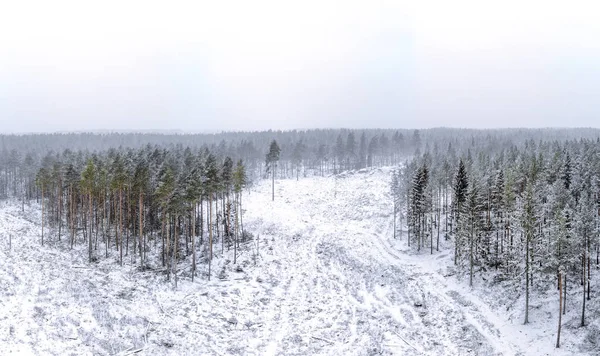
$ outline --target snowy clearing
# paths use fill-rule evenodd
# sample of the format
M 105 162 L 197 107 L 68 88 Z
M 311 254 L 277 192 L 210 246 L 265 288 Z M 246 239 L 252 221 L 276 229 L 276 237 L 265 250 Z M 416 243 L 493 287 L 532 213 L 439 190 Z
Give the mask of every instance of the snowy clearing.
M 448 250 L 417 255 L 409 251 L 403 239 L 392 240 L 392 211 L 389 194 L 389 169 L 340 174 L 334 177 L 281 180 L 275 182 L 275 202 L 271 201 L 269 180 L 260 181 L 244 199 L 246 213 L 244 220 L 245 229 L 260 237 L 258 245 L 260 256 L 254 267 L 254 242 L 246 243 L 237 267 L 232 264 L 234 250 L 221 252 L 220 242 L 215 245 L 216 257 L 211 281 L 206 281 L 206 266 L 201 264 L 199 277 L 191 283 L 189 260 L 179 261 L 179 286 L 175 291 L 155 256 L 149 271 L 141 271 L 128 259 L 123 267 L 118 266 L 116 251 L 106 260 L 101 250 L 98 264 L 88 265 L 86 248 L 80 242 L 73 251 L 53 236 L 46 245 L 40 246 L 39 205 L 25 206 L 24 213 L 16 203 L 0 203 L 0 339 L 3 354 L 110 355 L 272 355 L 558 355 L 582 354 L 576 347 L 573 328 L 564 328 L 563 348 L 554 349 L 556 313 L 551 313 L 555 305 L 539 299 L 530 325 L 522 326 L 518 304 L 508 313 L 501 295 L 490 297 L 487 292 L 477 288 L 472 290 L 452 273 L 452 252 Z

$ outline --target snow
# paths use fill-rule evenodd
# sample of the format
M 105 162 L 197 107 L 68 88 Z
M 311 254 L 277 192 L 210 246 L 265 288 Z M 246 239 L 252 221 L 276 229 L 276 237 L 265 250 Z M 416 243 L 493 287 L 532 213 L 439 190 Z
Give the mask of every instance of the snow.
M 233 250 L 221 252 L 220 242 L 215 245 L 216 257 L 211 281 L 206 280 L 207 267 L 201 263 L 201 274 L 191 283 L 189 259 L 179 263 L 178 287 L 168 282 L 152 245 L 151 269 L 142 271 L 127 258 L 123 267 L 118 265 L 116 250 L 106 260 L 103 246 L 98 249 L 99 262 L 88 266 L 86 246 L 80 240 L 72 251 L 64 241 L 46 237 L 44 247 L 40 246 L 40 205 L 21 206 L 13 202 L 0 203 L 0 338 L 2 354 L 105 355 L 127 354 L 135 351 L 145 355 L 372 355 L 561 355 L 582 354 L 577 345 L 582 338 L 575 328 L 563 328 L 563 348 L 554 349 L 557 315 L 553 295 L 533 299 L 532 324 L 522 325 L 520 300 L 510 300 L 510 295 L 476 280 L 473 290 L 452 267 L 452 251 L 446 247 L 430 256 L 427 250 L 417 254 L 406 246 L 405 237 L 393 240 L 388 168 L 347 173 L 335 176 L 275 181 L 275 201 L 271 201 L 271 180 L 259 181 L 245 196 L 244 228 L 258 237 L 259 257 L 255 261 L 256 241 L 245 243 L 237 269 L 233 264 Z M 12 235 L 12 248 L 7 242 Z

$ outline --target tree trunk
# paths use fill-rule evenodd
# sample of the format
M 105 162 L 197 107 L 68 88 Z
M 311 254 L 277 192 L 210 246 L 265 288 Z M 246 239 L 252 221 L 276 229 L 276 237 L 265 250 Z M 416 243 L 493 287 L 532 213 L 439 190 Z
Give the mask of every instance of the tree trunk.
M 529 322 L 528 318 L 529 308 L 529 299 L 530 265 L 530 250 L 529 252 L 530 246 L 530 234 L 531 233 L 527 232 L 526 241 L 526 256 L 525 273 L 526 280 L 525 303 L 525 317 L 524 324 L 528 324 Z
M 582 258 L 583 259 L 582 272 L 583 284 L 582 282 L 583 292 L 583 300 L 582 307 L 581 322 L 580 324 L 582 327 L 585 326 L 585 321 L 586 297 L 586 285 L 587 281 L 586 266 L 585 260 L 586 258 L 585 247 L 584 245 L 584 250 Z M 584 244 L 585 246 L 585 241 Z
M 456 217 L 453 210 L 452 219 L 451 232 L 454 231 L 455 239 L 454 243 L 455 247 L 454 260 L 454 265 L 456 266 L 458 261 L 459 249 L 459 244 L 460 244 L 458 231 L 458 227 L 460 215 L 457 211 L 461 208 L 460 207 L 458 203 L 456 207 L 457 210 Z
M 143 269 L 144 263 L 144 257 L 143 253 L 145 249 L 144 239 L 143 234 L 143 195 L 141 191 L 140 190 L 139 197 L 139 244 L 140 260 L 140 264 Z M 134 250 L 134 254 L 135 256 L 135 252 Z
M 174 241 L 172 260 L 173 276 L 174 274 L 175 290 L 177 287 L 177 251 L 179 240 L 179 233 L 178 228 L 179 216 L 176 216 L 175 219 L 174 234 L 173 243 Z
M 106 226 L 107 222 L 106 209 L 106 192 L 104 193 L 103 202 L 103 208 L 102 206 L 103 215 L 102 228 L 105 245 L 105 255 L 107 259 L 108 257 L 108 247 L 110 240 L 110 235 L 106 233 Z
M 122 267 L 123 263 L 123 240 L 122 231 L 123 227 L 122 208 L 122 191 L 123 190 L 119 189 L 119 232 L 118 241 L 120 253 L 120 264 Z
M 166 221 L 167 219 L 166 228 L 166 247 L 164 248 L 166 255 L 166 256 L 167 280 L 170 281 L 171 266 L 170 253 L 170 246 L 171 224 L 171 218 L 169 213 L 167 213 L 167 216 Z
M 63 196 L 62 185 L 60 181 L 59 184 L 59 195 L 58 193 L 59 198 L 58 215 L 59 223 L 58 240 L 61 241 L 62 223 L 62 214 Z
M 98 236 L 100 223 L 99 220 L 99 215 L 98 211 L 99 209 L 99 205 L 98 203 L 98 208 L 93 209 L 94 213 L 94 219 L 95 227 L 96 227 L 94 231 L 95 231 L 94 244 L 94 250 L 97 250 L 98 248 Z M 98 200 L 100 199 L 99 197 Z
M 208 278 L 210 282 L 211 274 L 212 255 L 213 249 L 213 241 L 212 220 L 212 193 L 210 193 L 209 196 L 209 212 L 208 210 L 209 216 L 208 222 L 209 234 L 209 265 Z
M 568 274 L 564 273 L 564 277 L 563 294 L 563 307 L 562 314 L 564 315 L 566 314 L 566 310 L 567 292 L 567 275 Z
M 193 202 L 192 216 L 193 214 L 192 221 L 192 273 L 192 281 L 193 283 L 194 279 L 196 272 L 196 244 L 195 240 L 196 234 L 196 218 L 197 202 Z
M 203 209 L 204 203 L 202 197 L 200 199 L 200 211 L 199 215 L 200 219 L 199 225 L 200 233 L 200 244 L 203 245 L 204 222 L 204 207 Z
M 224 252 L 224 241 L 225 237 L 223 233 L 221 235 L 219 226 L 224 224 L 223 223 L 224 218 L 220 216 L 218 208 L 219 199 L 218 194 L 215 200 L 216 224 L 217 237 L 219 238 L 220 237 L 221 238 L 222 250 L 222 256 Z M 222 203 L 221 206 L 221 211 L 224 215 L 224 207 Z M 221 224 L 218 223 L 221 221 Z
M 429 228 L 430 240 L 430 254 L 433 254 L 433 227 L 431 225 L 433 222 L 433 217 L 430 217 L 430 224 Z
M 448 190 L 447 185 L 446 183 L 444 191 L 445 197 L 444 201 L 445 219 L 445 232 L 447 235 L 448 229 Z M 447 179 L 446 180 L 447 182 Z
M 242 240 L 244 238 L 244 234 L 243 215 L 243 205 L 242 201 L 243 193 L 241 190 L 239 197 L 240 215 L 241 236 Z
M 166 248 L 165 243 L 166 239 L 165 235 L 166 223 L 166 216 L 165 212 L 162 212 L 162 226 L 161 230 L 162 254 L 161 252 L 162 260 L 162 266 L 164 267 L 166 262 L 165 260 Z
M 472 287 L 473 285 L 473 278 L 474 258 L 474 238 L 475 240 L 474 231 L 474 224 L 473 220 L 471 222 L 470 234 L 469 255 L 469 286 Z M 475 218 L 473 217 L 470 218 L 473 219 Z
M 41 206 L 42 210 L 41 225 L 42 223 L 41 230 L 41 244 L 43 247 L 44 241 L 44 187 L 42 183 L 42 190 L 41 188 L 42 195 Z
M 127 189 L 126 192 L 126 200 L 125 218 L 124 216 L 125 222 L 124 221 L 125 229 L 125 233 L 126 237 L 125 242 L 125 256 L 129 256 L 129 245 L 130 229 L 131 231 L 130 224 L 134 225 L 133 221 L 130 223 L 130 219 L 132 210 L 131 205 L 131 195 L 129 189 Z M 135 245 L 134 247 L 134 256 L 135 254 Z M 135 243 L 135 237 L 134 239 L 134 245 Z
M 437 210 L 437 232 L 436 251 L 440 252 L 439 251 L 440 229 L 441 221 L 441 186 L 438 187 Z
M 590 246 L 590 242 L 588 239 L 587 244 L 587 292 L 587 298 L 588 302 L 591 298 L 590 293 L 591 287 L 590 289 L 591 271 L 591 255 Z
M 557 339 L 556 348 L 560 348 L 560 338 L 561 330 L 562 310 L 563 297 L 562 294 L 562 285 L 561 280 L 562 282 L 562 276 L 560 272 L 559 271 L 559 276 L 558 280 L 559 286 L 559 307 L 558 320 L 558 324 Z
M 235 222 L 234 243 L 234 264 L 238 263 L 237 262 L 237 246 L 238 242 L 239 226 L 239 222 L 238 218 L 239 214 L 238 201 L 238 197 L 239 193 L 236 192 L 234 196 L 235 212 Z
M 74 194 L 72 185 L 70 186 L 69 201 L 69 218 L 70 222 L 71 238 L 71 249 L 73 248 L 75 237 L 74 215 L 74 209 L 73 196 Z
M 90 189 L 89 198 L 89 220 L 90 230 L 88 236 L 88 243 L 89 263 L 93 262 L 92 261 L 92 228 L 93 220 L 92 213 L 93 215 L 92 208 L 92 201 L 93 197 Z

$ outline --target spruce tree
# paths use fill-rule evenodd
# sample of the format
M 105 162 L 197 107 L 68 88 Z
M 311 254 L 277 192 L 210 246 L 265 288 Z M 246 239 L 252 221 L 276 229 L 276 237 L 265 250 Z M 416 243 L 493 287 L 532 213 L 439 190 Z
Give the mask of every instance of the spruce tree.
M 462 158 L 459 162 L 458 169 L 454 181 L 454 185 L 453 190 L 454 194 L 453 201 L 453 212 L 454 218 L 453 229 L 460 224 L 461 215 L 461 211 L 466 200 L 467 196 L 467 190 L 469 185 L 465 166 Z M 455 247 L 454 264 L 457 265 L 460 251 L 460 246 L 462 243 L 458 234 L 455 231 Z

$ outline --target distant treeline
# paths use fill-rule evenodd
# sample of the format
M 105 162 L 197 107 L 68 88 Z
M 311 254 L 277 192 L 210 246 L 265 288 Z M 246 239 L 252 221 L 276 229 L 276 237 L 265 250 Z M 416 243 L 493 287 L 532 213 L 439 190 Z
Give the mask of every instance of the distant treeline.
M 311 175 L 325 175 L 349 169 L 395 164 L 402 159 L 424 150 L 432 150 L 436 146 L 441 149 L 451 144 L 460 153 L 466 147 L 489 150 L 523 144 L 527 140 L 563 141 L 584 138 L 591 139 L 600 136 L 600 131 L 595 129 L 505 129 L 483 130 L 438 128 L 422 130 L 369 129 L 361 130 L 339 129 L 245 132 L 228 132 L 213 134 L 106 133 L 66 133 L 44 134 L 0 135 L 0 198 L 19 197 L 28 192 L 29 188 L 16 185 L 17 181 L 31 182 L 31 178 L 48 158 L 71 154 L 80 155 L 99 153 L 113 149 L 170 149 L 174 148 L 207 149 L 219 159 L 229 156 L 235 161 L 243 160 L 247 169 L 248 177 L 252 180 L 264 174 L 265 156 L 272 140 L 276 140 L 281 150 L 277 173 L 280 178 L 297 176 L 299 172 Z

